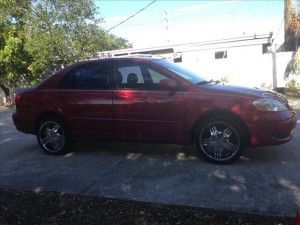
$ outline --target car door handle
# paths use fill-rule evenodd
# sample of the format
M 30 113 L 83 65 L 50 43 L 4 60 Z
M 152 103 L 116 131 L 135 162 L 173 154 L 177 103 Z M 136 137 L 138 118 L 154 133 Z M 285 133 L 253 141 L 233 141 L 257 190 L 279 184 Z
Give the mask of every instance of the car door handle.
M 64 98 L 70 98 L 70 95 L 68 94 L 62 94 L 61 97 Z
M 127 99 L 130 97 L 126 94 L 125 94 L 121 93 L 123 94 L 118 94 L 116 97 L 119 99 Z

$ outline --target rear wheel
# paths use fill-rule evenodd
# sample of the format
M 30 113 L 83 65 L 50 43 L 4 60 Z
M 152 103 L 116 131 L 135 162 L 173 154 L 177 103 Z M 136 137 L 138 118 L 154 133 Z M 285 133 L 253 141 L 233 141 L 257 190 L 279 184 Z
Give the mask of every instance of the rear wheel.
M 48 154 L 57 155 L 65 153 L 68 149 L 70 145 L 71 141 L 70 134 L 69 130 L 65 124 L 62 120 L 58 118 L 53 117 L 51 118 L 46 118 L 41 120 L 38 126 L 37 135 L 37 139 L 41 149 L 48 153 Z
M 225 117 L 212 117 L 199 124 L 196 136 L 196 145 L 201 155 L 206 159 L 212 162 L 222 164 L 227 164 L 232 162 L 236 160 L 241 156 L 245 143 L 246 137 L 244 129 L 240 125 L 240 124 L 233 120 Z

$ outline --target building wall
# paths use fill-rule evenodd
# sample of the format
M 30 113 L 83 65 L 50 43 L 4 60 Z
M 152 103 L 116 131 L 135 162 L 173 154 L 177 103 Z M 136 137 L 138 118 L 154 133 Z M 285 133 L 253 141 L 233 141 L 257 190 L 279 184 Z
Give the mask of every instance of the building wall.
M 228 77 L 229 83 L 234 84 L 248 86 L 252 87 L 271 86 L 273 85 L 273 64 L 272 53 L 263 53 L 262 49 L 262 45 L 254 45 L 250 46 L 245 46 L 222 49 L 211 49 L 207 50 L 183 52 L 182 55 L 182 64 L 198 72 L 203 76 L 212 79 L 220 80 L 221 78 Z M 282 53 L 276 53 L 277 81 L 277 87 L 285 87 L 284 72 L 287 64 L 292 57 L 293 52 L 286 52 Z M 220 51 L 227 51 L 227 58 L 215 59 L 215 53 Z

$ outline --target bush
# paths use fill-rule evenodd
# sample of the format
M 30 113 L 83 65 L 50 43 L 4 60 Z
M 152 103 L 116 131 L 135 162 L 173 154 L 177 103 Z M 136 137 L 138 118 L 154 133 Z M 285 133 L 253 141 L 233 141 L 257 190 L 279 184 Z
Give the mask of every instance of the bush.
M 286 87 L 290 90 L 288 91 L 295 93 L 299 93 L 300 91 L 300 85 L 299 81 L 298 83 L 296 79 L 293 79 L 289 80 L 287 84 L 286 83 Z
M 223 76 L 222 78 L 221 76 L 220 82 L 223 83 L 229 83 L 229 77 L 227 76 Z
M 272 90 L 272 84 L 271 84 L 264 82 L 261 84 L 261 88 L 265 89 Z

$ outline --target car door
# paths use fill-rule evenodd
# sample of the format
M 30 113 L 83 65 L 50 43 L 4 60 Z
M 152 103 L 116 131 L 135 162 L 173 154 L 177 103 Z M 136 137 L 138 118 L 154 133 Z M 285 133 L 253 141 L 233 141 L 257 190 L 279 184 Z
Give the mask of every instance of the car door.
M 171 77 L 167 75 L 147 64 L 128 61 L 118 61 L 116 70 L 117 78 L 117 86 L 113 94 L 113 106 L 115 125 L 116 136 L 120 138 L 140 140 L 154 140 L 173 141 L 182 139 L 184 123 L 184 108 L 183 93 L 179 88 L 175 90 L 168 90 L 161 87 L 159 83 L 161 79 L 171 79 Z
M 81 137 L 113 137 L 113 121 L 112 98 L 112 64 L 109 62 L 87 62 L 86 64 L 80 65 L 70 71 L 62 80 L 59 86 L 60 98 L 62 99 L 61 110 L 65 115 L 64 115 L 71 127 L 74 135 Z

